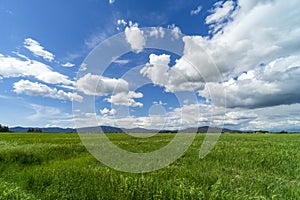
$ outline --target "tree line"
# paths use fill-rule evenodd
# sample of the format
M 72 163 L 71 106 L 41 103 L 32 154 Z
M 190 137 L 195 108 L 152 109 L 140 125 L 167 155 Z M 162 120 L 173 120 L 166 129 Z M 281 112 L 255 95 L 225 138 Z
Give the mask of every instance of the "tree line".
M 4 126 L 0 124 L 0 132 L 9 132 L 9 130 L 8 126 Z
M 40 128 L 30 128 L 26 131 L 31 133 L 33 132 L 40 133 L 42 133 L 42 129 Z
M 40 128 L 28 128 L 27 132 L 30 133 L 42 133 L 42 129 Z M 13 132 L 11 131 L 10 131 L 8 126 L 3 126 L 5 125 L 0 124 L 0 132 Z

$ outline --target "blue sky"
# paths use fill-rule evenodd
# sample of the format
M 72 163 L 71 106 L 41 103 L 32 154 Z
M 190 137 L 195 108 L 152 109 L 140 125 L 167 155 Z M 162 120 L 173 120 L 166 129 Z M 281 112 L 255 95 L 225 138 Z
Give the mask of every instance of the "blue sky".
M 27 1 L 3 0 L 0 4 L 1 29 L 0 34 L 0 123 L 9 126 L 69 127 L 80 126 L 94 125 L 91 118 L 96 119 L 98 124 L 124 127 L 163 128 L 173 129 L 206 125 L 223 126 L 234 129 L 249 130 L 263 129 L 278 131 L 283 130 L 300 131 L 300 90 L 299 86 L 300 74 L 300 44 L 299 40 L 300 28 L 300 1 L 266 0 L 207 1 L 197 0 L 182 1 L 174 0 L 160 1 L 116 0 L 58 1 L 45 1 L 31 0 Z M 98 54 L 96 50 L 113 36 L 120 38 L 120 49 L 125 46 L 130 50 L 117 58 L 113 57 L 110 64 L 106 66 L 100 65 L 113 50 L 107 46 L 107 51 Z M 163 45 L 169 46 L 173 43 L 179 46 L 175 52 L 161 49 L 148 48 L 151 42 L 163 41 Z M 86 103 L 91 104 L 91 110 L 87 109 Z

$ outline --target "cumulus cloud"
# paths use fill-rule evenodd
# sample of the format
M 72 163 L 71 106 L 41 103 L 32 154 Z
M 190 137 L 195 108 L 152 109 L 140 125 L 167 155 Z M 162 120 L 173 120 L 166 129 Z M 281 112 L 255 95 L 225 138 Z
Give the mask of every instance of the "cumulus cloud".
M 164 29 L 161 27 L 154 27 L 152 28 L 151 29 L 151 30 L 149 34 L 151 38 L 152 37 L 159 38 L 159 37 L 162 38 L 164 37 L 165 33 Z
M 123 79 L 118 79 L 105 77 L 89 73 L 77 80 L 76 86 L 78 91 L 80 91 L 87 95 L 105 96 L 111 94 L 110 98 L 106 98 L 105 100 L 115 105 L 129 106 L 134 107 L 142 107 L 143 103 L 137 102 L 133 99 L 144 97 L 142 93 L 138 93 L 131 91 L 129 91 L 128 87 L 129 85 L 127 81 Z
M 87 69 L 87 64 L 86 63 L 82 63 L 80 66 L 79 71 L 86 71 Z
M 297 82 L 299 78 L 298 60 L 300 48 L 300 41 L 298 36 L 300 33 L 300 10 L 298 9 L 300 2 L 296 0 L 292 0 L 287 3 L 283 0 L 263 1 L 255 1 L 239 0 L 238 2 L 228 1 L 217 2 L 211 11 L 213 13 L 206 18 L 207 23 L 213 25 L 210 29 L 215 30 L 215 25 L 221 25 L 220 30 L 213 33 L 211 37 L 193 36 L 183 36 L 184 48 L 183 56 L 177 60 L 175 65 L 170 67 L 166 64 L 168 60 L 165 56 L 159 58 L 160 62 L 154 63 L 153 56 L 149 58 L 149 62 L 140 72 L 149 78 L 155 83 L 163 86 L 170 91 L 180 88 L 183 90 L 190 88 L 187 83 L 197 84 L 200 95 L 205 95 L 201 83 L 206 85 L 211 90 L 216 90 L 215 95 L 223 94 L 219 91 L 225 89 L 227 92 L 227 105 L 230 107 L 246 107 L 253 108 L 278 105 L 283 104 L 299 103 L 299 88 Z M 220 97 L 219 100 L 215 98 L 214 102 L 219 105 L 224 104 L 224 97 Z M 182 79 L 174 79 L 176 73 L 181 75 Z M 235 77 L 240 77 L 236 81 Z
M 234 14 L 235 4 L 233 1 L 228 1 L 222 2 L 224 1 L 220 1 L 215 3 L 213 9 L 211 10 L 212 14 L 208 16 L 207 16 L 205 20 L 206 24 L 210 24 L 210 28 L 211 28 L 213 33 L 215 33 L 221 29 L 228 21 L 229 20 L 231 20 Z
M 30 38 L 26 38 L 24 42 L 24 47 L 28 49 L 30 51 L 36 56 L 41 57 L 45 60 L 51 62 L 53 61 L 55 56 L 50 52 L 44 49 L 44 47 L 40 45 L 40 43 Z
M 181 29 L 177 26 L 174 24 L 170 25 L 168 27 L 170 30 L 171 28 L 171 32 L 174 38 L 175 39 L 179 39 L 180 37 L 180 35 L 182 35 Z
M 216 65 L 209 57 L 203 48 L 198 44 L 202 41 L 199 41 L 200 37 L 194 38 L 197 36 L 185 36 L 183 40 L 185 44 L 184 49 L 183 56 L 179 59 L 175 61 L 175 65 L 170 66 L 170 55 L 163 54 L 159 55 L 151 54 L 149 57 L 149 62 L 140 70 L 141 74 L 147 77 L 155 84 L 160 86 L 165 87 L 166 91 L 170 92 L 181 91 L 198 91 L 204 89 L 204 83 L 209 82 L 221 81 L 221 76 L 222 72 L 226 72 L 227 68 L 220 72 Z
M 239 127 L 243 130 L 259 130 L 264 129 L 262 130 L 277 131 L 287 130 L 290 131 L 299 131 L 300 118 L 299 116 L 300 108 L 300 104 L 295 104 L 291 105 L 281 105 L 270 107 L 262 108 L 247 110 L 243 110 L 240 112 L 248 112 L 248 113 L 253 115 L 257 115 L 257 117 L 248 121 L 248 122 L 240 124 Z M 275 109 L 276 113 L 273 113 Z
M 163 54 L 161 55 L 150 54 L 149 58 L 149 62 L 140 70 L 141 74 L 148 77 L 150 79 L 151 79 L 154 84 L 159 85 L 165 86 L 167 87 L 168 78 L 169 76 L 169 71 L 170 55 Z
M 109 4 L 113 4 L 115 1 L 116 0 L 109 0 Z
M 107 95 L 113 93 L 118 93 L 126 91 L 128 91 L 128 82 L 122 79 L 109 78 L 97 75 L 94 75 L 90 73 L 89 73 L 77 80 L 76 85 L 77 89 L 87 95 L 91 95 L 102 96 Z
M 111 103 L 115 105 L 125 106 L 132 107 L 143 107 L 143 104 L 141 102 L 137 102 L 133 99 L 140 98 L 144 97 L 142 93 L 138 93 L 131 91 L 126 92 L 125 90 L 125 92 L 121 92 L 113 95 L 109 98 L 106 98 L 106 101 Z
M 66 63 L 61 65 L 64 67 L 74 67 L 75 65 L 75 64 L 68 62 Z
M 117 21 L 117 25 L 121 25 L 126 26 L 127 24 L 127 22 L 123 19 L 118 19 Z
M 209 54 L 220 69 L 220 71 L 229 71 L 234 67 L 234 71 L 229 74 L 233 77 L 256 66 L 262 63 L 267 63 L 278 58 L 292 55 L 295 52 L 299 51 L 299 41 L 297 36 L 300 32 L 300 24 L 296 22 L 300 21 L 300 12 L 298 8 L 300 5 L 299 1 L 292 0 L 287 4 L 284 0 L 268 1 L 254 1 L 250 3 L 245 0 L 240 0 L 238 3 L 238 8 L 233 12 L 235 13 L 230 21 L 226 22 L 222 30 L 215 34 L 211 39 L 199 36 L 191 37 L 190 39 L 198 43 Z M 278 18 L 279 14 L 283 17 Z M 286 13 L 283 15 L 280 13 Z
M 271 107 L 250 109 L 238 108 L 225 108 L 212 105 L 196 104 L 187 104 L 173 110 L 162 115 L 152 115 L 139 117 L 135 116 L 123 116 L 121 117 L 117 116 L 113 118 L 102 116 L 98 116 L 99 125 L 109 125 L 114 124 L 119 127 L 134 128 L 138 127 L 152 129 L 171 129 L 171 130 L 210 125 L 222 127 L 223 125 L 227 128 L 243 130 L 265 130 L 276 131 L 287 130 L 296 131 L 292 128 L 297 126 L 300 122 L 299 111 L 300 113 L 300 104 L 286 105 L 280 105 Z M 278 114 L 274 114 L 274 110 L 276 110 Z
M 274 106 L 278 105 L 300 103 L 300 87 L 299 83 L 300 77 L 300 62 L 299 55 L 295 56 L 291 56 L 277 59 L 262 67 L 258 67 L 242 74 L 236 78 L 233 78 L 228 81 L 221 83 L 208 83 L 209 86 L 215 89 L 209 92 L 217 96 L 215 103 L 218 105 L 220 101 L 224 101 L 225 96 L 219 96 L 219 88 L 225 89 L 227 106 L 232 108 L 236 107 L 255 108 Z M 203 91 L 199 93 L 209 98 L 207 91 Z
M 53 84 L 65 84 L 69 85 L 74 83 L 68 78 L 68 77 L 64 75 L 54 71 L 47 65 L 43 63 L 33 60 L 22 60 L 18 58 L 6 56 L 0 54 L 0 75 L 6 78 L 15 77 L 28 77 L 30 76 L 35 78 L 46 83 Z
M 117 25 L 116 29 L 119 30 L 121 30 L 121 26 L 123 28 L 127 26 L 128 23 L 127 22 L 125 19 L 118 19 L 117 21 Z
M 149 57 L 149 62 L 139 71 L 142 75 L 147 77 L 155 84 L 164 87 L 166 91 L 170 92 L 185 91 L 197 91 L 203 89 L 204 85 L 203 82 L 197 80 L 201 79 L 201 75 L 196 69 L 183 59 L 177 60 L 175 65 L 171 67 L 169 66 L 170 60 L 170 55 L 163 54 L 159 55 L 151 54 Z M 186 71 L 187 67 L 183 68 L 182 66 L 189 66 L 190 70 Z M 190 77 L 186 75 L 190 73 Z
M 190 14 L 192 15 L 196 15 L 200 13 L 202 9 L 202 7 L 200 4 L 195 10 L 191 10 Z
M 114 109 L 109 110 L 108 108 L 103 108 L 105 109 L 101 109 L 100 112 L 103 116 L 107 116 L 116 115 L 117 113 L 118 112 Z
M 82 97 L 76 93 L 66 92 L 62 90 L 59 90 L 55 88 L 48 87 L 47 85 L 36 82 L 32 82 L 28 80 L 23 80 L 23 79 L 13 84 L 14 91 L 18 94 L 22 94 L 23 93 L 27 95 L 34 96 L 40 96 L 63 100 L 68 100 L 72 101 L 72 100 L 80 102 L 82 101 Z
M 162 115 L 135 116 L 131 115 L 124 116 L 115 115 L 113 118 L 108 115 L 104 115 L 112 110 L 107 109 L 103 109 L 103 116 L 96 116 L 95 113 L 87 114 L 91 117 L 97 117 L 99 124 L 96 125 L 112 125 L 120 127 L 131 128 L 142 127 L 140 128 L 157 129 L 159 130 L 164 129 L 175 130 L 193 127 L 206 126 L 206 125 L 224 127 L 233 129 L 244 130 L 262 130 L 278 131 L 285 130 L 296 131 L 295 127 L 300 123 L 300 119 L 299 115 L 300 109 L 300 104 L 286 105 L 280 105 L 271 107 L 250 109 L 240 108 L 227 108 L 204 104 L 186 104 L 179 108 L 176 108 Z M 82 126 L 86 126 L 92 121 L 86 116 L 81 119 L 76 120 L 82 120 Z M 274 114 L 274 109 L 278 112 Z M 95 126 L 95 123 L 90 125 Z
M 126 41 L 130 44 L 131 47 L 134 52 L 138 53 L 142 52 L 144 47 L 146 43 L 146 41 L 144 35 L 144 31 L 140 30 L 137 23 L 132 23 L 130 20 L 129 24 L 130 25 L 126 27 L 125 30 Z
M 130 115 L 126 116 L 116 116 L 114 119 L 110 118 L 100 117 L 98 121 L 102 124 L 115 124 L 120 127 L 133 128 L 139 127 L 143 128 L 154 129 L 171 129 L 171 130 L 188 128 L 193 127 L 202 126 L 214 123 L 217 125 L 222 126 L 223 121 L 225 113 L 225 109 L 221 108 L 221 110 L 218 108 L 211 105 L 191 104 L 187 105 L 184 105 L 180 108 L 176 108 L 169 112 L 164 112 L 164 114 L 154 114 L 150 112 L 148 116 L 134 116 Z
M 234 2 L 232 1 L 219 1 L 214 4 L 214 8 L 211 10 L 212 14 L 206 17 L 206 23 L 209 24 L 214 23 L 218 23 L 222 22 L 228 18 L 230 14 L 234 9 Z

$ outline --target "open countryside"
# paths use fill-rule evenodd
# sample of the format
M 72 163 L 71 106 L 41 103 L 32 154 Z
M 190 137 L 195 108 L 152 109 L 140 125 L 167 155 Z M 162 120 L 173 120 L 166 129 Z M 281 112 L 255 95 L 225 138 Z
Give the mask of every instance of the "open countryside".
M 153 172 L 141 174 L 133 174 L 116 171 L 102 164 L 89 154 L 81 142 L 77 134 L 40 133 L 2 133 L 0 137 L 0 166 L 1 172 L 0 193 L 2 199 L 279 199 L 300 199 L 300 135 L 296 134 L 223 134 L 212 152 L 203 159 L 199 159 L 199 148 L 204 138 L 205 134 L 198 134 L 195 140 L 188 150 L 182 157 L 166 168 Z M 172 140 L 172 134 L 159 134 L 146 140 L 142 139 L 131 138 L 124 134 L 110 134 L 109 138 L 116 144 L 129 151 L 138 152 L 152 151 L 166 144 Z
M 300 0 L 86 0 L 67 1 L 61 0 L 42 1 L 38 0 L 0 0 L 0 200 L 184 200 L 300 200 Z

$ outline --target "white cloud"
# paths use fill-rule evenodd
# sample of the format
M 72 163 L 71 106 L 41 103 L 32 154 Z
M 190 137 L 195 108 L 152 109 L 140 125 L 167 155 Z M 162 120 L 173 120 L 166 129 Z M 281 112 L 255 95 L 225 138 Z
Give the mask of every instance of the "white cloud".
M 164 29 L 161 27 L 153 27 L 150 32 L 149 34 L 151 37 L 160 38 L 158 37 L 163 38 L 165 34 L 165 33 Z
M 113 95 L 109 98 L 106 98 L 106 101 L 111 103 L 115 105 L 125 106 L 132 107 L 141 107 L 144 105 L 140 102 L 136 102 L 134 99 L 138 98 L 142 98 L 143 96 L 143 94 L 142 93 L 138 93 L 131 91 L 127 91 L 129 92 L 121 92 Z
M 82 63 L 80 66 L 79 71 L 86 71 L 87 69 L 87 64 L 86 63 Z
M 153 103 L 152 101 L 153 105 L 159 105 L 163 106 L 164 104 L 164 106 L 168 104 L 163 102 L 164 101 L 159 100 L 158 102 L 154 101 Z
M 117 113 L 118 112 L 114 109 L 109 110 L 108 108 L 103 108 L 105 109 L 100 110 L 100 112 L 103 116 L 107 116 L 116 115 Z
M 82 97 L 76 93 L 66 92 L 62 91 L 64 90 L 59 90 L 55 88 L 51 88 L 44 84 L 43 84 L 36 82 L 32 82 L 28 80 L 23 80 L 23 79 L 13 84 L 14 91 L 18 94 L 22 94 L 23 93 L 27 95 L 34 96 L 40 96 L 63 100 L 70 100 L 70 101 L 74 100 L 80 102 L 82 101 Z
M 235 15 L 234 11 L 236 4 L 232 1 L 228 1 L 222 2 L 224 1 L 220 1 L 214 4 L 214 8 L 211 10 L 212 14 L 206 17 L 205 22 L 206 20 L 206 24 L 210 24 L 210 33 L 216 33 L 222 29 L 228 22 L 228 21 L 232 20 L 233 16 Z
M 101 122 L 97 125 L 110 125 L 114 124 L 115 126 L 123 128 L 137 128 L 137 127 L 141 128 L 154 129 L 159 129 L 157 130 L 163 129 L 166 122 L 166 118 L 162 116 L 156 115 L 153 115 L 149 116 L 140 117 L 128 116 L 119 118 L 115 117 L 113 118 L 105 116 L 99 117 L 98 121 Z
M 113 117 L 108 116 L 110 115 L 97 116 L 93 113 L 89 114 L 81 119 L 77 119 L 83 127 L 89 125 L 93 126 L 98 125 L 106 125 L 130 128 L 134 128 L 138 127 L 142 128 L 164 130 L 168 129 L 171 130 L 210 125 L 211 126 L 217 126 L 221 127 L 224 125 L 228 128 L 244 130 L 261 130 L 259 129 L 276 131 L 287 130 L 296 130 L 300 121 L 299 113 L 300 111 L 300 104 L 286 105 L 281 105 L 272 107 L 251 109 L 237 108 L 225 108 L 212 105 L 194 104 L 188 104 L 161 115 L 153 115 L 138 117 L 132 115 L 122 116 L 116 115 Z M 91 118 L 97 117 L 99 124 L 91 124 L 90 116 Z M 104 109 L 103 113 L 109 113 L 109 109 Z M 273 114 L 275 109 L 278 114 Z
M 168 28 L 171 29 L 172 34 L 174 38 L 175 39 L 179 39 L 182 34 L 182 33 L 179 27 L 178 27 L 174 24 L 170 25 L 169 24 Z
M 36 41 L 30 38 L 26 38 L 24 42 L 24 47 L 31 51 L 35 56 L 41 57 L 47 61 L 51 62 L 53 61 L 55 56 L 50 52 L 46 50 Z
M 102 96 L 107 95 L 113 93 L 117 93 L 124 92 L 128 91 L 128 82 L 122 79 L 109 78 L 97 75 L 94 75 L 90 73 L 89 73 L 77 80 L 76 85 L 77 89 L 87 95 L 91 95 Z
M 122 65 L 127 64 L 131 61 L 130 60 L 124 59 L 121 60 L 117 59 L 119 60 L 115 60 L 112 62 Z
M 113 4 L 115 1 L 116 0 L 109 0 L 109 4 Z
M 118 19 L 117 21 L 117 25 L 121 25 L 126 26 L 127 24 L 127 22 L 123 19 Z
M 155 114 L 151 113 L 147 116 L 138 117 L 134 116 L 119 116 L 117 115 L 113 118 L 103 117 L 99 117 L 98 121 L 101 123 L 98 125 L 109 125 L 114 124 L 119 127 L 132 128 L 141 127 L 139 128 L 156 129 L 160 130 L 163 129 L 171 129 L 171 130 L 188 128 L 193 127 L 208 125 L 209 123 L 216 122 L 216 125 L 222 125 L 222 119 L 225 114 L 225 110 L 224 109 L 220 111 L 218 108 L 208 105 L 189 104 L 191 105 L 185 105 L 181 108 L 177 108 L 172 111 L 168 112 L 164 112 L 164 114 Z M 214 117 L 211 117 L 210 114 L 214 115 Z M 215 121 L 212 120 L 215 119 Z
M 0 75 L 6 78 L 13 77 L 26 77 L 31 76 L 37 79 L 46 83 L 53 84 L 66 84 L 68 85 L 73 84 L 73 81 L 69 80 L 67 76 L 64 75 L 57 72 L 52 71 L 51 67 L 40 62 L 33 60 L 22 60 L 18 58 L 10 57 L 0 54 Z
M 115 105 L 129 106 L 134 107 L 142 107 L 143 103 L 137 102 L 133 99 L 144 97 L 142 93 L 138 93 L 131 91 L 129 91 L 128 86 L 128 82 L 123 79 L 118 79 L 105 77 L 89 73 L 77 80 L 76 87 L 77 85 L 77 90 L 82 92 L 87 95 L 105 96 L 106 95 L 112 94 L 110 98 L 106 98 L 105 100 Z
M 76 119 L 82 122 L 82 126 L 89 126 L 87 125 L 95 126 L 95 124 L 90 124 L 90 117 L 97 117 L 99 124 L 96 125 L 111 125 L 128 128 L 135 128 L 137 127 L 151 129 L 167 129 L 171 130 L 210 125 L 211 126 L 217 126 L 222 127 L 223 123 L 228 128 L 244 130 L 261 130 L 259 129 L 276 131 L 287 130 L 295 131 L 300 123 L 300 119 L 299 115 L 300 109 L 300 104 L 284 105 L 264 108 L 250 109 L 237 108 L 231 109 L 225 109 L 211 105 L 193 104 L 185 105 L 181 108 L 177 108 L 172 111 L 165 113 L 165 115 L 152 115 L 139 117 L 133 116 L 114 116 L 113 118 L 109 116 L 97 116 L 93 113 L 81 119 Z M 274 110 L 278 111 L 278 114 L 274 114 Z
M 219 96 L 219 88 L 225 89 L 226 93 L 227 107 L 242 107 L 251 108 L 275 106 L 278 105 L 300 103 L 300 87 L 299 83 L 300 77 L 300 55 L 283 58 L 277 59 L 271 62 L 264 67 L 258 67 L 242 74 L 236 79 L 230 79 L 229 81 L 221 83 L 208 83 L 209 86 L 215 89 L 209 92 L 217 96 L 215 103 L 218 105 L 220 101 L 224 101 L 225 96 Z M 210 97 L 206 90 L 199 93 L 208 98 Z
M 122 19 L 118 19 L 117 21 L 117 25 L 116 29 L 119 30 L 121 30 L 121 26 L 123 28 L 127 26 L 128 22 L 127 24 L 126 20 Z M 131 22 L 130 22 L 131 24 L 133 23 Z
M 137 23 L 135 23 L 133 24 L 130 20 L 129 24 L 130 25 L 126 27 L 125 30 L 126 41 L 130 44 L 131 47 L 134 52 L 138 53 L 142 52 L 144 47 L 146 43 L 146 41 L 144 35 L 144 31 L 140 30 Z
M 196 15 L 200 13 L 202 9 L 202 7 L 200 4 L 195 10 L 191 10 L 190 15 Z
M 75 65 L 75 64 L 68 62 L 66 63 L 61 65 L 64 67 L 74 67 Z
M 234 2 L 230 0 L 231 1 L 224 1 L 226 2 L 221 1 L 217 2 L 214 4 L 214 8 L 210 11 L 213 13 L 205 18 L 207 24 L 218 23 L 220 23 L 228 19 L 235 7 L 235 3 Z
M 225 89 L 227 92 L 227 103 L 229 107 L 241 106 L 244 107 L 259 107 L 295 103 L 299 103 L 299 88 L 296 80 L 299 80 L 298 71 L 299 61 L 295 58 L 299 57 L 300 47 L 300 42 L 299 38 L 300 30 L 300 10 L 298 9 L 300 2 L 296 0 L 292 0 L 287 3 L 283 0 L 263 1 L 256 1 L 238 0 L 236 9 L 232 1 L 219 2 L 213 9 L 213 14 L 207 18 L 207 23 L 222 23 L 221 30 L 209 37 L 195 36 L 183 36 L 184 48 L 183 56 L 177 60 L 175 65 L 170 67 L 160 59 L 160 63 L 153 63 L 149 57 L 149 63 L 142 69 L 141 73 L 149 78 L 155 83 L 164 86 L 170 91 L 181 88 L 182 90 L 190 88 L 184 85 L 189 83 L 196 84 L 200 84 L 197 90 L 202 91 L 201 83 L 206 83 L 209 88 L 217 90 L 215 95 L 222 94 L 218 91 Z M 228 81 L 222 84 L 218 84 L 221 80 L 222 75 Z M 219 106 L 225 97 L 220 97 Z M 238 80 L 233 80 L 235 76 L 240 76 Z M 268 64 L 267 67 L 260 67 L 262 64 Z M 176 72 L 182 76 L 175 76 Z M 281 64 L 280 71 L 278 68 L 280 62 Z M 240 75 L 244 72 L 248 74 Z M 183 77 L 180 79 L 173 77 Z M 214 103 L 218 103 L 217 98 Z
M 295 131 L 298 127 L 299 122 L 300 124 L 300 118 L 298 113 L 300 112 L 300 104 L 294 104 L 292 105 L 281 105 L 269 107 L 262 108 L 248 109 L 241 108 L 227 109 L 226 116 L 224 123 L 226 127 L 233 128 L 243 130 L 264 130 L 277 131 L 286 130 Z
M 247 112 L 254 115 L 258 116 L 254 119 L 250 120 L 246 123 L 240 125 L 241 129 L 244 130 L 259 130 L 263 129 L 273 131 L 289 130 L 290 131 L 299 131 L 300 118 L 299 116 L 300 108 L 300 104 L 295 104 L 291 105 L 280 105 L 272 107 L 263 108 L 248 110 L 243 110 L 240 112 Z M 275 113 L 273 112 L 276 111 Z
M 300 21 L 300 12 L 298 8 L 300 5 L 299 1 L 292 0 L 287 4 L 284 0 L 269 1 L 265 1 L 254 3 L 249 3 L 245 0 L 241 0 L 238 2 L 238 6 L 231 21 L 226 23 L 220 32 L 214 35 L 212 39 L 204 38 L 199 36 L 191 38 L 192 40 L 199 41 L 197 43 L 204 48 L 221 70 L 219 71 L 228 71 L 234 68 L 234 70 L 231 76 L 235 76 L 254 67 L 255 67 L 262 63 L 267 63 L 278 58 L 291 55 L 295 52 L 299 51 L 299 41 L 297 36 L 300 32 L 300 24 L 297 22 Z M 278 19 L 278 15 L 282 15 L 282 17 Z
M 166 55 L 166 54 L 159 55 L 151 54 L 149 57 L 149 61 L 145 66 L 145 67 L 140 70 L 141 74 L 148 77 L 150 79 L 151 79 L 154 84 L 159 85 L 167 86 L 168 79 L 169 73 L 168 74 L 170 59 L 170 55 Z
M 183 59 L 176 61 L 176 63 L 173 67 L 169 67 L 170 59 L 170 55 L 163 54 L 159 55 L 151 54 L 149 57 L 149 62 L 139 71 L 142 75 L 147 77 L 155 84 L 164 87 L 166 91 L 170 92 L 183 91 L 197 91 L 204 88 L 203 82 L 197 80 L 202 78 L 199 73 L 189 63 L 184 61 Z M 185 70 L 188 68 L 190 69 L 189 71 Z M 182 67 L 184 66 L 190 66 L 188 67 Z M 192 74 L 189 76 L 187 75 Z

